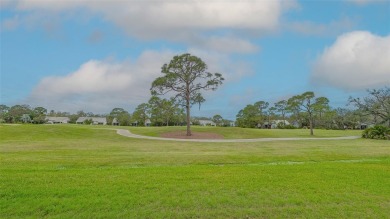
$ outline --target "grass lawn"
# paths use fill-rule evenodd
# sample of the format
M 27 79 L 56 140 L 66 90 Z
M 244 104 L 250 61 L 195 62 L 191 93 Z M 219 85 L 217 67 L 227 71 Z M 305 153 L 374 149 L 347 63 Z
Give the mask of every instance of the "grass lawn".
M 34 125 L 4 126 L 0 125 L 0 218 L 197 218 L 387 218 L 390 213 L 390 141 L 370 140 L 365 139 L 347 140 L 288 141 L 241 143 L 211 143 L 179 142 L 133 139 L 117 135 L 114 131 L 93 129 L 97 126 L 69 125 Z M 196 131 L 212 130 L 221 133 L 227 138 L 284 137 L 297 137 L 308 136 L 308 130 L 287 130 L 283 132 L 271 130 L 256 130 L 235 128 L 221 129 L 210 129 L 196 128 Z M 351 135 L 359 135 L 359 132 L 325 131 L 316 130 L 316 135 L 320 137 Z M 133 133 L 155 135 L 164 132 L 164 128 L 129 128 Z
M 353 136 L 360 136 L 362 131 L 358 130 L 318 130 L 314 130 L 314 136 L 309 135 L 310 129 L 254 129 L 248 128 L 226 127 L 211 127 L 193 126 L 190 130 L 197 132 L 209 132 L 218 134 L 222 135 L 226 139 L 240 139 L 263 138 L 272 138 L 295 137 L 330 137 Z M 135 134 L 157 137 L 159 137 L 161 134 L 169 132 L 182 131 L 186 130 L 186 126 L 178 126 L 174 127 L 133 127 L 127 128 Z

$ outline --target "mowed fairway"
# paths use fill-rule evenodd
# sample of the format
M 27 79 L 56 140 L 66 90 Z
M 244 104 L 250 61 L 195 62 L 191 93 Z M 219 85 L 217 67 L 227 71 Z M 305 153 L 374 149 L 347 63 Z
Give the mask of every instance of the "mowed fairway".
M 117 135 L 114 130 L 94 129 L 103 127 L 75 125 L 28 125 L 10 126 L 0 125 L 0 218 L 194 218 L 388 218 L 390 214 L 390 141 L 367 140 L 363 139 L 349 140 L 315 140 L 262 142 L 246 143 L 211 143 L 181 142 L 133 139 Z M 252 139 L 263 131 L 247 130 L 238 128 L 222 130 L 217 129 L 213 132 L 230 133 L 248 132 Z M 359 135 L 361 132 L 320 131 L 322 136 L 332 136 Z M 131 132 L 158 135 L 154 128 L 131 128 Z M 289 130 L 290 135 L 274 134 L 280 137 L 292 137 L 294 130 Z M 295 130 L 298 137 L 302 137 L 302 130 Z M 235 138 L 235 136 L 224 134 L 225 138 Z

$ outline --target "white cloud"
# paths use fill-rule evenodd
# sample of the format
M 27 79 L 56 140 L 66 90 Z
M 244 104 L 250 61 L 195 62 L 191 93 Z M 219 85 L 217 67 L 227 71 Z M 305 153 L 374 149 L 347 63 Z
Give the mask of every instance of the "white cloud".
M 183 0 L 179 1 L 165 0 L 147 0 L 141 1 L 137 0 L 123 1 L 95 0 L 63 0 L 59 1 L 45 0 L 17 0 L 13 2 L 15 10 L 24 11 L 23 16 L 29 21 L 29 14 L 43 14 L 41 22 L 45 22 L 48 14 L 52 17 L 56 15 L 62 17 L 81 17 L 87 15 L 99 16 L 124 30 L 128 35 L 135 36 L 141 39 L 162 39 L 189 44 L 192 48 L 194 46 L 203 47 L 208 46 L 216 51 L 235 53 L 251 53 L 258 50 L 248 39 L 243 38 L 244 32 L 261 34 L 276 30 L 278 27 L 281 14 L 285 11 L 298 6 L 295 0 L 243 0 L 239 1 L 213 0 Z M 72 16 L 65 15 L 70 13 Z
M 117 106 L 130 106 L 134 107 L 143 101 L 147 101 L 150 95 L 149 89 L 152 81 L 159 75 L 161 66 L 170 59 L 173 55 L 171 51 L 162 52 L 146 51 L 134 62 L 129 61 L 117 62 L 110 60 L 91 60 L 81 65 L 79 69 L 64 76 L 52 76 L 43 78 L 37 86 L 33 90 L 31 96 L 27 99 L 34 105 L 43 105 L 49 108 L 73 111 L 80 109 L 91 110 L 99 112 L 107 111 Z
M 93 12 L 100 13 L 109 20 L 114 22 L 131 33 L 135 28 L 139 30 L 150 31 L 160 31 L 179 30 L 191 28 L 209 29 L 218 28 L 231 28 L 270 29 L 277 25 L 281 7 L 281 1 L 261 0 L 227 1 L 217 0 L 193 0 L 171 1 L 162 0 L 148 1 L 117 1 L 113 2 L 108 0 L 92 1 L 88 0 L 72 1 L 63 1 L 19 0 L 17 4 L 16 8 L 20 10 L 35 10 L 60 11 L 78 8 L 83 8 Z
M 324 50 L 316 62 L 313 69 L 312 80 L 318 83 L 328 84 L 334 86 L 344 89 L 351 90 L 356 90 L 377 87 L 386 85 L 390 85 L 390 35 L 384 37 L 375 35 L 369 32 L 363 31 L 356 31 L 340 35 L 334 44 Z
M 123 107 L 130 110 L 134 109 L 140 103 L 147 102 L 150 97 L 150 87 L 153 80 L 162 75 L 160 71 L 162 65 L 169 62 L 176 53 L 169 51 L 160 52 L 152 51 L 146 51 L 139 56 L 136 61 L 124 61 L 120 62 L 111 60 L 90 60 L 80 66 L 79 69 L 64 76 L 52 76 L 43 78 L 37 86 L 33 90 L 30 96 L 26 101 L 33 106 L 43 106 L 49 109 L 74 112 L 81 109 L 88 111 L 99 112 L 108 112 L 115 107 Z M 208 65 L 210 72 L 221 72 L 228 82 L 232 82 L 246 75 L 250 72 L 248 68 L 242 68 L 242 63 L 230 59 L 229 56 L 217 53 L 211 53 L 199 50 L 190 49 L 189 53 L 201 57 L 204 62 Z M 206 99 L 212 94 L 206 93 Z

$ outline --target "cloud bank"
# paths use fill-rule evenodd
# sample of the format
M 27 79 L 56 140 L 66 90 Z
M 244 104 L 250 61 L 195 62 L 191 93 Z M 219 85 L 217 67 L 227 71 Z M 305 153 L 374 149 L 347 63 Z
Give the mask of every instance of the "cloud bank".
M 126 60 L 121 62 L 112 60 L 91 60 L 84 63 L 75 71 L 63 76 L 50 76 L 42 79 L 38 85 L 33 90 L 31 95 L 28 99 L 35 105 L 42 105 L 49 108 L 60 109 L 71 111 L 82 109 L 86 110 L 91 109 L 101 112 L 106 112 L 116 106 L 134 106 L 148 99 L 150 95 L 149 89 L 152 80 L 160 74 L 160 67 L 172 57 L 173 53 L 168 51 L 164 52 L 145 51 L 134 61 Z
M 329 47 L 325 49 L 316 61 L 313 69 L 312 80 L 317 83 L 325 84 L 348 90 L 358 90 L 383 86 L 390 85 L 390 35 L 384 37 L 375 35 L 369 32 L 363 31 L 356 31 L 344 34 L 338 37 L 335 43 Z
M 147 102 L 150 97 L 150 87 L 153 80 L 162 75 L 160 70 L 162 65 L 169 62 L 175 54 L 171 51 L 165 51 L 161 52 L 153 51 L 145 51 L 134 61 L 128 60 L 122 61 L 108 60 L 90 60 L 84 63 L 75 71 L 63 76 L 51 76 L 43 78 L 33 90 L 31 96 L 26 100 L 34 105 L 41 106 L 51 109 L 59 109 L 74 112 L 82 109 L 87 111 L 92 110 L 96 112 L 107 112 L 116 107 L 122 107 L 128 109 L 133 109 L 140 103 Z M 227 56 L 216 53 L 212 54 L 193 49 L 189 51 L 192 54 L 202 57 L 203 61 L 207 64 L 210 72 L 221 72 L 225 78 L 227 83 L 237 80 L 251 73 L 250 69 L 241 67 L 247 65 L 231 59 Z
M 66 20 L 72 17 L 78 17 L 75 19 L 86 20 L 87 16 L 97 16 L 119 27 L 127 34 L 145 40 L 158 40 L 162 39 L 187 44 L 191 47 L 205 48 L 220 52 L 239 53 L 252 53 L 259 50 L 251 41 L 253 34 L 262 34 L 274 31 L 279 27 L 279 21 L 283 12 L 295 7 L 297 3 L 293 0 L 247 0 L 235 1 L 213 0 L 183 0 L 179 1 L 163 0 L 142 0 L 116 1 L 102 0 L 98 1 L 82 0 L 53 1 L 47 0 L 16 0 L 14 1 L 4 1 L 3 5 L 21 12 L 22 17 L 5 19 L 3 23 L 4 28 L 12 29 L 15 25 L 16 20 L 19 24 L 28 23 L 32 20 L 39 24 L 44 23 L 56 16 Z

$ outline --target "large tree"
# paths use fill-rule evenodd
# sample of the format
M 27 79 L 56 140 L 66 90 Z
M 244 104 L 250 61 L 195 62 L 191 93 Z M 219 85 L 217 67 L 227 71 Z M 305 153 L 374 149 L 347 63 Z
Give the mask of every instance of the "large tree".
M 274 105 L 276 109 L 276 111 L 280 113 L 282 117 L 283 122 L 283 126 L 285 126 L 286 125 L 285 120 L 286 118 L 285 117 L 288 106 L 287 102 L 286 100 L 282 100 L 276 103 L 274 103 Z
M 329 102 L 327 98 L 323 97 L 315 98 L 315 96 L 314 92 L 309 91 L 302 94 L 291 97 L 288 101 L 288 104 L 291 110 L 292 109 L 298 110 L 298 113 L 302 112 L 306 113 L 308 121 L 309 121 L 310 135 L 314 135 L 313 129 L 313 125 L 314 115 L 316 109 L 321 109 L 326 108 L 326 106 Z
M 386 124 L 390 127 L 390 87 L 387 87 L 379 89 L 368 90 L 369 95 L 363 98 L 364 99 L 350 97 L 349 101 L 353 104 L 365 115 L 370 115 L 374 117 L 375 119 L 380 118 L 381 121 L 374 121 L 379 123 Z
M 12 122 L 24 122 L 21 119 L 24 114 L 30 115 L 32 111 L 30 106 L 28 105 L 15 105 L 11 107 L 8 112 L 11 117 Z M 26 118 L 28 117 L 25 117 L 24 121 L 28 120 Z
M 135 110 L 133 114 L 133 121 L 137 123 L 137 125 L 144 126 L 146 123 L 147 119 L 151 118 L 150 117 L 150 108 L 149 104 L 145 103 L 141 103 L 143 104 L 138 105 Z
M 254 105 L 248 104 L 244 109 L 240 110 L 236 116 L 236 118 L 237 126 L 245 128 L 254 128 L 258 126 L 259 122 L 260 120 L 261 122 L 262 115 L 261 115 L 259 107 Z
M 191 136 L 190 121 L 190 110 L 192 105 L 196 103 L 200 105 L 205 100 L 201 93 L 204 90 L 216 90 L 219 85 L 221 85 L 224 79 L 220 73 L 211 73 L 207 71 L 207 65 L 199 58 L 188 53 L 173 57 L 169 64 L 163 64 L 161 71 L 164 76 L 158 78 L 153 81 L 151 89 L 152 95 L 163 95 L 173 91 L 175 100 L 176 99 L 186 108 L 187 136 Z
M 113 108 L 108 117 L 111 124 L 116 117 L 118 124 L 122 126 L 127 126 L 131 124 L 131 117 L 130 113 L 122 108 Z
M 218 114 L 217 114 L 213 116 L 212 120 L 215 124 L 216 123 L 217 126 L 221 126 L 222 125 L 224 120 L 222 116 Z
M 151 115 L 151 120 L 152 120 L 154 124 L 162 125 L 165 123 L 166 126 L 169 126 L 169 123 L 173 122 L 174 118 L 175 118 L 175 114 L 180 112 L 179 107 L 174 98 L 166 99 L 162 99 L 157 96 L 152 96 L 148 102 L 150 107 Z
M 0 123 L 3 122 L 10 122 L 8 121 L 9 119 L 8 120 L 9 115 L 8 112 L 10 108 L 8 106 L 1 104 L 0 107 Z
M 46 119 L 47 109 L 43 107 L 37 107 L 35 108 L 34 108 L 30 116 L 32 117 L 32 122 L 36 124 L 42 124 L 46 122 Z

